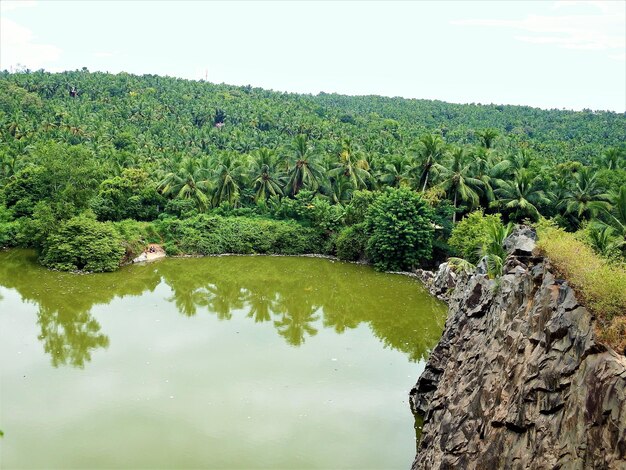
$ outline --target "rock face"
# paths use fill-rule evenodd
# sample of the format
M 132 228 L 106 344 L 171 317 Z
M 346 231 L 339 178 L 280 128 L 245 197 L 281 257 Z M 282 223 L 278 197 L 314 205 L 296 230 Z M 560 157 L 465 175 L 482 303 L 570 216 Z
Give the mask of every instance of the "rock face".
M 414 272 L 419 279 L 423 282 L 431 294 L 443 300 L 448 300 L 450 297 L 456 285 L 457 274 L 453 271 L 451 266 L 447 263 L 443 263 L 439 267 L 438 271 L 435 273 L 428 271 L 419 269 Z
M 518 228 L 505 243 L 510 255 L 505 263 L 504 274 L 497 282 L 478 272 L 457 275 L 455 288 L 449 300 L 450 309 L 443 336 L 431 355 L 424 372 L 409 394 L 412 411 L 423 416 L 424 425 L 412 469 L 626 469 L 626 358 L 596 342 L 591 314 L 579 304 L 571 288 L 551 272 L 549 261 L 533 255 L 535 235 L 529 228 Z

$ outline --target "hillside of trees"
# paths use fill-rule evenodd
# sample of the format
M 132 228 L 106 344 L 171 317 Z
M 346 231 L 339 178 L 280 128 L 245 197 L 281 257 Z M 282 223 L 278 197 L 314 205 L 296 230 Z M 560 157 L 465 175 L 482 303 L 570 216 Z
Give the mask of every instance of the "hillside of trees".
M 143 249 L 147 242 L 163 243 L 170 254 L 251 253 L 325 253 L 352 260 L 367 259 L 380 269 L 407 269 L 455 256 L 474 261 L 487 244 L 485 230 L 498 231 L 508 222 L 537 221 L 544 216 L 568 232 L 575 232 L 602 257 L 623 263 L 626 221 L 626 116 L 615 112 L 542 110 L 531 107 L 451 103 L 372 96 L 351 97 L 333 94 L 304 95 L 146 75 L 91 73 L 85 69 L 61 73 L 34 72 L 0 73 L 0 246 L 36 247 L 44 264 L 57 269 L 98 271 L 115 269 Z M 474 217 L 482 242 L 468 247 L 462 225 L 450 243 L 455 223 L 478 210 Z M 495 217 L 501 226 L 487 228 Z

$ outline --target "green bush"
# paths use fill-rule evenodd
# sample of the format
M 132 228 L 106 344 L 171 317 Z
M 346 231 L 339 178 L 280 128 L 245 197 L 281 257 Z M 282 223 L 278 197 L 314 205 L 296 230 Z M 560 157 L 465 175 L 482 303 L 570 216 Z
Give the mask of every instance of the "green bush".
M 366 214 L 370 206 L 373 202 L 376 196 L 375 192 L 364 190 L 358 190 L 353 192 L 352 198 L 345 211 L 345 221 L 347 225 L 359 224 L 365 221 Z
M 20 227 L 19 222 L 15 221 L 9 222 L 0 222 L 0 249 L 12 247 L 17 246 L 18 235 Z
M 201 214 L 194 217 L 182 220 L 166 218 L 156 222 L 156 228 L 165 240 L 166 253 L 171 254 L 194 254 L 205 255 L 226 253 L 249 254 L 299 254 L 324 252 L 324 238 L 319 230 L 304 226 L 294 221 L 279 221 L 256 218 L 234 217 L 230 218 Z
M 125 253 L 122 238 L 116 230 L 113 224 L 99 222 L 92 218 L 84 215 L 80 215 L 61 223 L 57 231 L 47 237 L 40 257 L 42 264 L 50 268 L 68 271 L 84 271 L 95 272 L 114 271 L 119 267 Z
M 90 207 L 96 214 L 99 220 L 103 221 L 107 220 L 118 221 L 126 219 L 147 220 L 154 220 L 158 215 L 159 211 L 166 203 L 165 199 L 157 192 L 155 183 L 151 182 L 146 172 L 138 169 L 125 169 L 121 175 L 105 180 L 100 184 L 98 194 L 90 201 Z
M 406 271 L 431 258 L 434 233 L 432 209 L 418 194 L 407 188 L 389 188 L 378 196 L 369 208 L 366 217 L 367 230 L 370 234 L 366 249 L 367 256 L 377 270 Z
M 482 247 L 490 242 L 490 238 L 489 234 L 492 226 L 499 227 L 503 227 L 500 214 L 490 215 L 484 215 L 481 209 L 469 214 L 460 221 L 453 229 L 448 244 L 459 256 L 475 265 L 480 260 Z
M 13 221 L 13 213 L 3 205 L 0 204 L 0 249 L 5 248 L 12 247 L 17 245 L 18 234 L 20 226 L 18 221 Z
M 156 233 L 152 224 L 145 222 L 140 222 L 130 219 L 112 223 L 114 227 L 122 239 L 125 252 L 124 261 L 129 261 L 133 259 L 143 252 L 148 243 L 160 243 L 160 237 Z
M 349 261 L 357 261 L 364 258 L 367 244 L 368 236 L 365 223 L 359 224 L 344 228 L 338 235 L 336 241 L 336 251 L 338 259 Z

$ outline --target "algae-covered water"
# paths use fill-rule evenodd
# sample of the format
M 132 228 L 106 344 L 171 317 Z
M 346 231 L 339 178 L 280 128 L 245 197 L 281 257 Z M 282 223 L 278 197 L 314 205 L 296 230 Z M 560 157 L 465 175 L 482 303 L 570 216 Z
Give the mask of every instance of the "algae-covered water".
M 312 258 L 280 257 L 221 257 L 190 259 L 166 259 L 151 264 L 128 266 L 114 273 L 85 275 L 51 272 L 37 265 L 33 252 L 13 250 L 0 253 L 0 431 L 0 467 L 12 468 L 409 468 L 415 449 L 414 423 L 407 401 L 408 392 L 422 370 L 429 351 L 436 344 L 445 323 L 445 305 L 428 295 L 418 282 L 405 276 L 377 273 L 368 267 Z

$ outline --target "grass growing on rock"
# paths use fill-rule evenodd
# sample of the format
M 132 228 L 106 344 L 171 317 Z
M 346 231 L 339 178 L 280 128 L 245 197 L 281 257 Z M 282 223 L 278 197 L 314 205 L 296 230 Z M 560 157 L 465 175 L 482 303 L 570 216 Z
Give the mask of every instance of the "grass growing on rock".
M 613 263 L 608 261 L 597 254 L 587 245 L 581 241 L 572 233 L 568 233 L 561 229 L 549 226 L 539 226 L 538 231 L 539 238 L 538 247 L 576 291 L 585 305 L 597 317 L 597 333 L 600 340 L 610 345 L 620 352 L 624 353 L 626 346 L 626 268 L 623 264 Z

